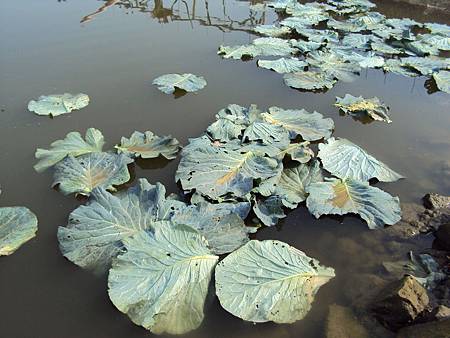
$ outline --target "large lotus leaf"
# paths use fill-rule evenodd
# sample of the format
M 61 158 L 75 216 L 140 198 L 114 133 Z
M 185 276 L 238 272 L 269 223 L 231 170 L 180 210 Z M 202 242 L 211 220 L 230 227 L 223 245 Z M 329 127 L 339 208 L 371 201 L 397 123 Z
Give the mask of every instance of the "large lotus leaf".
M 285 148 L 274 154 L 273 156 L 279 158 L 284 158 L 286 154 L 290 155 L 292 160 L 302 163 L 308 163 L 313 156 L 314 158 L 314 152 L 309 147 L 310 142 L 306 141 L 305 142 L 295 143 L 291 143 Z
M 102 188 L 95 188 L 87 205 L 83 205 L 74 210 L 70 215 L 67 227 L 58 227 L 58 238 L 62 254 L 72 262 L 84 268 L 101 271 L 109 268 L 111 262 L 123 249 L 123 239 L 136 234 L 141 230 L 152 228 L 155 222 L 169 220 L 177 210 L 185 208 L 185 204 L 179 201 L 165 198 L 165 187 L 159 183 L 152 185 L 144 179 L 140 179 L 136 186 L 113 195 Z
M 370 47 L 369 44 L 373 40 L 373 36 L 369 35 L 361 34 L 353 33 L 355 34 L 349 34 L 345 36 L 344 37 L 342 41 L 343 45 L 349 46 L 353 48 L 363 49 L 367 49 Z
M 394 47 L 384 42 L 378 41 L 373 41 L 375 42 L 371 42 L 370 46 L 373 51 L 382 52 L 380 53 L 395 55 L 400 54 L 403 52 L 401 50 Z
M 417 26 L 418 27 L 422 27 L 420 26 L 424 25 L 414 20 L 407 18 L 400 18 L 402 19 L 396 18 L 390 18 L 385 20 L 385 23 L 390 26 L 394 28 L 404 29 L 404 30 L 413 28 L 413 27 Z
M 297 0 L 275 0 L 267 3 L 267 6 L 276 9 L 281 10 L 285 10 L 288 6 L 292 6 L 296 4 L 294 3 L 297 3 Z
M 339 21 L 332 19 L 331 19 L 327 22 L 327 26 L 336 30 L 347 32 L 353 32 L 353 33 L 361 31 L 365 29 L 359 25 L 358 24 L 346 21 Z
M 195 92 L 205 87 L 207 83 L 203 77 L 194 75 L 195 74 L 184 73 L 186 74 L 166 74 L 159 77 L 153 80 L 153 84 L 157 86 L 159 90 L 167 94 L 173 94 L 177 88 L 183 90 L 187 92 Z
M 214 254 L 220 255 L 231 252 L 235 250 L 244 244 L 249 241 L 248 234 L 254 232 L 254 228 L 246 227 L 243 220 L 247 217 L 250 209 L 250 202 L 210 204 L 212 203 L 202 202 L 196 205 L 191 205 L 183 209 L 178 210 L 174 215 L 172 220 L 175 224 L 186 225 L 195 229 L 206 238 L 209 246 Z
M 293 168 L 287 168 L 283 170 L 281 177 L 274 190 L 274 194 L 280 197 L 284 206 L 291 208 L 296 208 L 298 204 L 306 200 L 307 196 L 306 189 L 310 184 L 323 181 L 323 178 L 319 162 L 315 161 L 310 164 L 301 164 Z
M 366 12 L 377 5 L 367 0 L 327 0 L 328 3 L 336 7 L 336 12 L 339 13 Z M 348 9 L 347 11 L 345 10 Z
M 85 195 L 89 195 L 95 187 L 101 187 L 113 191 L 115 190 L 114 186 L 120 185 L 129 181 L 130 177 L 127 165 L 134 161 L 123 154 L 118 155 L 110 153 L 101 153 L 89 153 L 76 158 L 70 155 L 55 166 L 53 187 L 59 185 L 59 190 L 66 195 L 73 193 Z
M 121 312 L 126 313 L 135 324 L 140 325 L 156 334 L 160 334 L 166 332 L 170 334 L 183 334 L 199 327 L 204 317 L 204 308 L 210 282 L 218 257 L 211 253 L 203 236 L 188 227 L 174 227 L 160 222 L 153 231 L 142 231 L 124 240 L 126 252 L 118 256 L 109 272 L 108 283 L 108 291 L 111 301 Z
M 267 226 L 272 226 L 277 224 L 279 220 L 286 217 L 285 213 L 284 213 L 282 201 L 280 197 L 276 196 L 270 196 L 265 199 L 259 199 L 255 198 L 254 203 L 253 210 L 255 214 L 262 223 Z
M 385 28 L 387 26 L 383 23 L 385 19 L 385 16 L 377 12 L 369 12 L 367 13 L 363 13 L 357 14 L 353 16 L 348 20 L 351 22 L 357 24 L 364 28 L 364 30 L 370 31 L 377 30 L 381 30 Z
M 416 77 L 420 75 L 419 73 L 403 66 L 402 62 L 398 59 L 388 59 L 383 66 L 383 70 L 386 72 L 391 72 L 396 74 L 405 76 L 410 77 Z
M 274 124 L 262 121 L 256 121 L 247 127 L 243 135 L 243 141 L 260 141 L 264 144 L 276 144 L 283 148 L 288 146 L 290 141 L 289 138 L 289 134 L 284 127 L 278 124 Z
M 308 39 L 309 42 L 323 43 L 327 42 L 332 43 L 338 43 L 339 39 L 339 35 L 336 31 L 330 30 L 322 30 L 310 28 L 307 27 L 301 30 L 299 26 L 296 30 L 298 34 Z
M 220 110 L 216 115 L 216 119 L 223 118 L 228 119 L 233 122 L 237 124 L 241 124 L 247 126 L 260 118 L 261 112 L 255 104 L 251 104 L 248 108 L 235 104 L 230 104 L 225 108 Z
M 56 116 L 69 113 L 74 110 L 78 110 L 86 107 L 89 103 L 89 96 L 81 93 L 74 95 L 67 93 L 63 94 L 44 96 L 40 96 L 37 101 L 31 100 L 28 104 L 28 110 L 34 112 L 38 115 L 43 115 Z
M 211 135 L 213 139 L 226 142 L 231 140 L 236 139 L 241 136 L 242 132 L 245 128 L 245 125 L 240 124 L 236 124 L 236 123 L 228 119 L 224 118 L 220 118 L 210 125 L 207 129 L 208 133 Z
M 170 136 L 166 136 L 160 137 L 149 131 L 143 133 L 135 131 L 129 139 L 124 137 L 121 140 L 121 144 L 115 147 L 119 153 L 123 153 L 132 158 L 140 157 L 145 159 L 150 158 L 155 158 L 159 156 L 163 156 L 167 159 L 175 159 L 180 147 L 179 142 Z
M 351 48 L 343 46 L 333 46 L 332 51 L 338 55 L 344 60 L 351 63 L 357 63 L 360 67 L 365 68 L 373 68 L 382 67 L 385 63 L 385 59 L 371 51 L 367 52 L 356 52 Z
M 296 52 L 296 50 L 290 45 L 289 40 L 279 39 L 281 38 L 262 37 L 264 38 L 258 38 L 253 40 L 252 44 L 257 47 L 260 51 L 260 55 L 267 56 L 285 56 Z
M 319 288 L 335 276 L 334 269 L 322 266 L 316 259 L 309 257 L 301 251 L 282 242 L 272 240 L 260 241 L 252 240 L 217 264 L 215 275 L 216 279 L 216 292 L 222 306 L 228 311 L 234 315 L 248 321 L 257 322 L 272 321 L 276 323 L 291 323 L 304 318 L 311 308 L 315 296 Z
M 183 189 L 188 190 L 194 189 L 199 192 L 211 198 L 216 200 L 225 195 L 229 194 L 239 197 L 245 196 L 253 187 L 253 179 L 265 179 L 276 175 L 281 169 L 281 164 L 276 160 L 271 158 L 265 157 L 263 153 L 247 152 L 243 153 L 228 145 L 221 147 L 208 146 L 201 148 L 188 148 L 183 151 L 183 155 L 176 173 L 176 181 L 180 180 Z
M 335 105 L 341 109 L 344 112 L 354 116 L 358 117 L 359 114 L 366 114 L 374 120 L 387 122 L 388 123 L 392 122 L 389 117 L 388 113 L 389 107 L 382 103 L 377 97 L 366 99 L 361 96 L 357 97 L 353 96 L 349 94 L 345 94 L 344 98 L 337 97 Z
M 329 89 L 333 87 L 336 82 L 333 77 L 323 73 L 314 71 L 308 71 L 304 72 L 290 73 L 284 75 L 284 81 L 287 86 L 299 89 L 306 90 L 311 90 L 322 89 L 326 88 Z
M 436 83 L 438 88 L 442 91 L 448 93 L 450 93 L 450 71 L 440 71 L 438 72 L 433 74 L 433 77 Z
M 398 222 L 401 218 L 401 212 L 400 203 L 398 197 L 393 197 L 389 194 L 378 188 L 370 186 L 368 182 L 362 182 L 351 179 L 344 180 L 331 178 L 326 182 L 312 183 L 306 189 L 309 194 L 307 201 L 307 206 L 309 210 L 314 216 L 318 218 L 322 215 L 327 215 L 331 214 L 344 215 L 350 213 L 359 214 L 367 223 L 370 229 L 382 228 L 385 225 L 392 225 Z
M 336 176 L 343 179 L 349 178 L 365 182 L 376 177 L 379 181 L 386 182 L 393 182 L 404 177 L 391 169 L 385 164 L 375 158 L 360 147 L 344 138 L 336 139 L 333 137 L 327 140 L 327 143 L 319 144 L 319 151 L 318 156 L 321 160 L 324 168 L 331 173 Z
M 259 60 L 257 64 L 260 67 L 275 71 L 278 73 L 290 73 L 303 71 L 308 64 L 306 62 L 293 58 L 285 59 L 287 58 L 281 58 L 276 60 Z
M 291 32 L 290 28 L 288 27 L 281 26 L 281 27 L 273 25 L 257 25 L 253 30 L 258 33 L 264 35 L 272 37 L 281 37 L 290 34 Z
M 28 208 L 22 207 L 0 207 L 0 256 L 5 255 L 9 255 L 16 251 L 19 247 L 34 237 L 37 230 L 38 221 L 36 217 Z
M 356 63 L 351 63 L 346 61 L 341 57 L 332 51 L 314 51 L 316 52 L 309 53 L 306 61 L 310 64 L 310 66 L 318 68 L 330 77 L 338 79 L 344 81 L 352 81 L 354 78 L 356 73 L 360 72 L 360 66 Z
M 334 129 L 334 121 L 330 118 L 324 118 L 323 115 L 317 112 L 310 113 L 303 109 L 299 110 L 293 110 L 289 109 L 287 110 L 276 107 L 270 107 L 268 113 L 263 113 L 262 115 L 264 120 L 269 123 L 282 126 L 284 128 L 289 132 L 292 139 L 299 135 L 306 141 L 315 141 L 324 138 L 326 139 L 330 137 L 333 129 Z
M 303 53 L 307 53 L 318 49 L 323 45 L 323 43 L 311 41 L 297 40 L 292 40 L 291 43 L 292 46 L 298 49 Z
M 418 71 L 423 75 L 431 75 L 439 71 L 439 70 L 450 69 L 450 59 L 446 59 L 435 57 L 410 57 L 401 59 L 402 65 L 412 68 Z
M 420 40 L 409 42 L 405 42 L 405 48 L 410 51 L 411 51 L 416 55 L 420 56 L 433 55 L 438 55 L 440 54 L 440 50 L 438 49 L 436 45 L 429 44 L 427 40 L 424 40 L 420 39 Z
M 434 34 L 425 34 L 420 37 L 429 44 L 434 46 L 440 50 L 446 51 L 450 51 L 450 36 L 445 37 L 440 35 Z
M 280 25 L 294 29 L 297 31 L 300 31 L 313 25 L 315 25 L 322 21 L 327 20 L 328 16 L 321 13 L 315 13 L 307 14 L 300 16 L 301 15 L 296 15 L 288 17 L 280 22 Z
M 261 50 L 257 46 L 251 45 L 243 45 L 229 46 L 225 46 L 221 45 L 218 50 L 218 54 L 224 56 L 222 57 L 226 59 L 230 58 L 238 60 L 248 57 L 255 57 L 261 54 Z
M 445 24 L 433 23 L 426 23 L 425 26 L 428 29 L 434 34 L 438 34 L 444 36 L 450 36 L 450 26 Z
M 308 4 L 302 4 L 298 2 L 292 5 L 291 5 L 286 8 L 286 13 L 293 16 L 294 18 L 299 19 L 306 25 L 315 25 L 319 23 L 328 19 L 329 15 L 324 9 L 318 6 L 312 6 Z
M 37 172 L 41 172 L 55 165 L 69 155 L 76 157 L 85 154 L 95 152 L 101 152 L 105 142 L 102 133 L 98 130 L 94 128 L 89 128 L 86 132 L 84 141 L 79 132 L 71 132 L 66 135 L 65 139 L 54 141 L 51 145 L 51 149 L 47 150 L 38 148 L 36 151 L 35 156 L 39 161 L 34 167 Z

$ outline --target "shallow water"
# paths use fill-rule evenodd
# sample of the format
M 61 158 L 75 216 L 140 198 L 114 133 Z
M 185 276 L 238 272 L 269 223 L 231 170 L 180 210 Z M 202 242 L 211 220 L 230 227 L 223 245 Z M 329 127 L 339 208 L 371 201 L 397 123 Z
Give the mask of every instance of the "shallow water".
M 244 105 L 255 103 L 264 108 L 271 106 L 316 110 L 336 121 L 335 136 L 347 137 L 408 178 L 399 182 L 377 185 L 407 202 L 417 202 L 427 191 L 450 194 L 450 95 L 440 92 L 427 94 L 424 77 L 413 79 L 373 70 L 365 72 L 353 83 L 339 83 L 327 93 L 316 94 L 300 92 L 285 86 L 280 75 L 257 67 L 255 61 L 246 62 L 225 60 L 216 55 L 218 45 L 247 43 L 254 37 L 249 31 L 253 25 L 272 22 L 278 18 L 271 10 L 252 12 L 245 1 L 178 1 L 171 7 L 170 1 L 121 1 L 137 6 L 114 5 L 82 24 L 80 20 L 103 5 L 105 1 L 5 0 L 0 2 L 0 109 L 0 162 L 1 206 L 24 205 L 33 210 L 39 218 L 39 234 L 10 257 L 0 259 L 0 337 L 109 337 L 149 337 L 149 333 L 133 324 L 110 303 L 106 290 L 106 279 L 82 270 L 62 257 L 56 239 L 56 226 L 65 224 L 69 213 L 80 203 L 72 196 L 65 197 L 51 188 L 51 172 L 37 174 L 33 169 L 35 147 L 45 147 L 74 129 L 83 133 L 89 126 L 101 129 L 111 146 L 135 130 L 150 130 L 159 135 L 171 134 L 185 144 L 188 138 L 199 136 L 214 119 L 214 114 L 229 103 Z M 320 289 L 311 311 L 304 320 L 291 325 L 260 324 L 256 325 L 239 320 L 221 309 L 216 298 L 207 310 L 203 326 L 186 337 L 322 337 L 329 304 L 349 305 L 352 301 L 347 292 L 354 279 L 360 273 L 381 273 L 380 262 L 400 256 L 410 248 L 385 239 L 381 232 L 372 232 L 356 217 L 315 219 L 301 206 L 276 227 L 263 229 L 256 234 L 258 239 L 279 239 L 292 245 L 336 269 L 337 277 Z M 342 96 L 347 92 L 355 95 L 378 96 L 391 107 L 392 124 L 375 123 L 365 124 L 340 115 L 333 105 L 335 96 Z M 26 110 L 27 101 L 40 95 L 60 92 L 85 92 L 91 96 L 91 104 L 83 110 L 53 119 L 36 116 Z M 197 94 L 190 94 L 177 98 L 163 94 L 150 84 L 153 79 L 163 73 L 190 72 L 207 78 L 208 86 Z M 135 167 L 135 176 L 164 183 L 169 192 L 179 192 L 174 180 L 177 161 L 140 161 Z M 408 16 L 423 22 L 450 22 L 448 14 L 389 1 L 378 1 L 379 11 L 391 17 Z

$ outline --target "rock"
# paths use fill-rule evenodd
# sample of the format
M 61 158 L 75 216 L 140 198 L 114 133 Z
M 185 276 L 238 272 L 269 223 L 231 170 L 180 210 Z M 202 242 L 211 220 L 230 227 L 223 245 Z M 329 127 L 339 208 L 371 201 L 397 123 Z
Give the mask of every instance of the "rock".
M 429 193 L 423 197 L 423 202 L 425 207 L 429 209 L 433 209 L 450 208 L 450 196 L 445 196 L 437 194 Z
M 438 230 L 435 233 L 436 241 L 438 245 L 439 246 L 448 251 L 450 251 L 450 223 L 446 223 L 439 226 Z
M 422 324 L 415 325 L 401 329 L 398 333 L 397 338 L 450 338 L 450 318 L 442 321 L 435 321 Z
M 349 308 L 345 307 L 335 304 L 334 304 L 329 307 L 329 312 L 327 320 L 326 335 L 327 338 L 370 338 L 365 328 L 359 323 L 357 319 Z
M 441 320 L 450 319 L 450 308 L 446 306 L 442 305 L 439 305 L 433 312 L 434 316 L 437 320 Z
M 372 306 L 372 311 L 375 317 L 385 326 L 395 331 L 405 326 L 412 324 L 414 320 L 426 310 L 429 304 L 429 299 L 426 291 L 412 276 L 404 276 L 401 280 L 393 282 L 383 289 L 380 294 L 374 302 Z
M 347 301 L 351 303 L 352 307 L 356 309 L 359 312 L 364 312 L 367 308 L 373 301 L 376 296 L 388 283 L 387 281 L 373 274 L 366 274 L 357 274 L 353 277 L 347 281 L 344 287 L 344 296 L 346 297 Z

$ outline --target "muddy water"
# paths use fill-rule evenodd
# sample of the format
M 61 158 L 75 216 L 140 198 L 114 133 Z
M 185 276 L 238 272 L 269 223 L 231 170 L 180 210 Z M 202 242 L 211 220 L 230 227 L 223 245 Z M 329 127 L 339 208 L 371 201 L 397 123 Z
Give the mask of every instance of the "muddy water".
M 83 17 L 96 11 L 106 1 L 4 0 L 0 2 L 0 182 L 3 192 L 0 198 L 1 206 L 26 205 L 38 215 L 40 228 L 37 236 L 10 257 L 0 259 L 0 337 L 16 338 L 91 337 L 148 337 L 150 333 L 134 325 L 111 305 L 107 295 L 105 277 L 96 277 L 65 260 L 59 252 L 56 237 L 56 226 L 65 224 L 68 214 L 80 203 L 74 197 L 65 197 L 50 188 L 52 173 L 36 174 L 33 169 L 35 147 L 48 147 L 53 140 L 60 139 L 73 130 L 84 131 L 89 127 L 101 128 L 111 146 L 135 130 L 151 130 L 158 134 L 172 134 L 183 143 L 201 133 L 213 121 L 215 112 L 230 103 L 245 105 L 256 103 L 263 108 L 275 105 L 286 108 L 302 108 L 319 111 L 336 122 L 335 135 L 345 137 L 362 146 L 408 178 L 396 183 L 377 185 L 408 202 L 416 202 L 427 192 L 450 193 L 450 95 L 439 92 L 428 94 L 424 78 L 410 79 L 374 70 L 363 72 L 355 82 L 347 84 L 341 82 L 325 94 L 302 93 L 285 86 L 278 74 L 257 68 L 255 62 L 226 61 L 216 55 L 217 45 L 246 43 L 254 37 L 249 31 L 253 25 L 273 22 L 278 17 L 271 11 L 253 12 L 244 1 L 178 1 L 173 5 L 168 1 L 123 1 L 80 23 Z M 355 289 L 367 287 L 356 278 L 363 273 L 382 274 L 380 262 L 400 256 L 410 245 L 386 239 L 381 232 L 372 232 L 356 217 L 315 219 L 302 207 L 289 214 L 280 226 L 261 230 L 256 237 L 283 240 L 336 269 L 337 277 L 321 289 L 311 311 L 304 320 L 291 325 L 253 324 L 244 322 L 225 312 L 215 299 L 207 311 L 202 328 L 186 336 L 193 337 L 323 337 L 328 305 L 335 303 L 349 305 L 355 302 Z M 392 124 L 373 123 L 365 124 L 340 116 L 333 106 L 335 96 L 347 94 L 381 97 L 391 108 Z M 64 92 L 88 92 L 92 103 L 86 108 L 70 115 L 51 119 L 36 116 L 26 110 L 27 101 L 40 95 Z M 188 72 L 204 75 L 209 85 L 199 93 L 176 98 L 163 94 L 151 85 L 151 80 L 163 73 Z M 157 161 L 138 162 L 134 169 L 135 176 L 164 183 L 170 192 L 178 192 L 174 177 L 178 161 Z M 389 1 L 378 1 L 380 11 L 391 17 L 409 16 L 420 21 L 448 22 L 448 14 Z

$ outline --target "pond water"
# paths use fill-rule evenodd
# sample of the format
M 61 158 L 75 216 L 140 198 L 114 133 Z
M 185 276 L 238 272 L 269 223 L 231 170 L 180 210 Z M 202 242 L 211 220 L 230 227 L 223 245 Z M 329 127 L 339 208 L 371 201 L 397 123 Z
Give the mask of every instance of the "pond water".
M 408 178 L 394 183 L 377 185 L 406 202 L 418 202 L 427 191 L 450 194 L 450 95 L 440 92 L 428 93 L 424 77 L 413 79 L 373 70 L 365 71 L 352 83 L 339 83 L 326 93 L 303 93 L 285 86 L 279 74 L 257 68 L 255 60 L 247 62 L 224 60 L 216 54 L 218 45 L 247 43 L 255 37 L 251 32 L 253 25 L 276 22 L 278 16 L 268 8 L 256 12 L 249 9 L 249 2 L 228 0 L 218 1 L 195 0 L 187 1 L 109 1 L 3 0 L 0 4 L 0 87 L 0 182 L 2 189 L 1 206 L 25 205 L 37 214 L 39 221 L 38 235 L 10 257 L 0 259 L 0 337 L 96 337 L 149 337 L 150 333 L 135 325 L 112 305 L 107 294 L 106 277 L 96 276 L 72 264 L 60 254 L 56 237 L 57 226 L 66 224 L 68 214 L 81 203 L 71 195 L 66 197 L 51 188 L 51 171 L 39 174 L 33 170 L 34 152 L 37 147 L 47 148 L 51 142 L 74 130 L 83 132 L 90 127 L 101 129 L 110 147 L 135 130 L 150 130 L 159 135 L 170 134 L 185 144 L 188 138 L 199 136 L 213 120 L 216 112 L 230 103 L 246 106 L 254 102 L 263 108 L 271 106 L 316 110 L 336 121 L 335 135 L 348 138 Z M 322 337 L 325 333 L 325 324 L 329 305 L 334 303 L 349 305 L 354 302 L 352 289 L 364 289 L 356 277 L 363 273 L 381 274 L 381 262 L 399 257 L 411 247 L 408 243 L 399 243 L 387 238 L 379 231 L 369 231 L 364 223 L 356 217 L 326 218 L 315 220 L 302 205 L 276 227 L 261 229 L 255 238 L 283 240 L 336 269 L 337 277 L 321 288 L 308 316 L 292 325 L 254 324 L 242 321 L 223 310 L 216 299 L 206 311 L 205 321 L 200 328 L 185 337 Z M 392 124 L 375 123 L 365 124 L 340 115 L 333 105 L 335 98 L 346 93 L 368 97 L 377 96 L 391 107 Z M 53 119 L 36 116 L 26 110 L 27 101 L 40 95 L 62 92 L 85 92 L 91 97 L 91 104 L 83 110 Z M 205 76 L 209 85 L 198 93 L 175 98 L 164 94 L 151 85 L 151 80 L 162 74 L 187 72 Z M 390 1 L 376 1 L 380 12 L 390 17 L 410 17 L 422 22 L 450 23 L 448 13 Z M 151 182 L 161 181 L 170 192 L 180 192 L 173 179 L 179 159 L 170 162 L 161 160 L 138 161 L 133 169 L 135 177 L 145 177 Z M 97 15 L 91 14 L 109 3 L 113 4 Z M 425 239 L 423 245 L 431 243 Z

